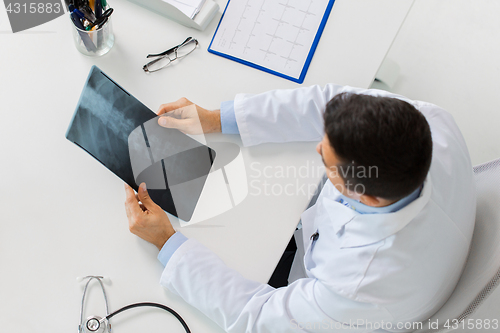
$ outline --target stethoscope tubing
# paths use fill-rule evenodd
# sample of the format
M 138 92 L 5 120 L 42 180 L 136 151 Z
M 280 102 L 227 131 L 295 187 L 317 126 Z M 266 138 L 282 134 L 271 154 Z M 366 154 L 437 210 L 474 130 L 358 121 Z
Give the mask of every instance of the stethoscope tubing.
M 117 310 L 106 316 L 103 320 L 108 320 L 114 316 L 124 311 L 134 308 L 147 306 L 148 307 L 154 307 L 159 308 L 171 313 L 171 314 L 177 318 L 182 325 L 186 332 L 187 333 L 191 333 L 191 332 L 185 321 L 183 319 L 177 312 L 170 308 L 164 305 L 156 303 L 146 302 L 142 302 L 138 303 L 134 303 L 123 307 L 118 310 Z

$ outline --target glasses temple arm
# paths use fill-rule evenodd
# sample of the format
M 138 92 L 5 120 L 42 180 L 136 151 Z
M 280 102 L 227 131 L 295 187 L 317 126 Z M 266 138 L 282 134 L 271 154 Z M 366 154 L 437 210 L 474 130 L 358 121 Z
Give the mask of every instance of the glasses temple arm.
M 169 49 L 161 53 L 157 54 L 151 54 L 147 55 L 147 58 L 155 57 L 159 56 L 163 56 L 168 55 L 168 54 L 173 52 L 179 47 L 185 44 L 191 40 L 192 38 L 193 37 L 188 37 L 185 41 L 180 44 Z

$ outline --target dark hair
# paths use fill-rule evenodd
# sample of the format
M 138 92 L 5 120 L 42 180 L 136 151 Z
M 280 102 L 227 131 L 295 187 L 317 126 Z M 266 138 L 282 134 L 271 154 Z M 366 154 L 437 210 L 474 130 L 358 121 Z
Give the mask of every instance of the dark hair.
M 325 132 L 337 158 L 341 163 L 336 166 L 348 189 L 355 191 L 361 186 L 365 194 L 379 197 L 390 200 L 401 199 L 414 191 L 424 182 L 430 167 L 432 156 L 432 140 L 430 128 L 424 116 L 412 105 L 399 99 L 386 97 L 380 97 L 358 94 L 341 93 L 337 95 L 327 104 L 324 116 L 325 124 Z M 365 170 L 364 174 L 359 171 Z

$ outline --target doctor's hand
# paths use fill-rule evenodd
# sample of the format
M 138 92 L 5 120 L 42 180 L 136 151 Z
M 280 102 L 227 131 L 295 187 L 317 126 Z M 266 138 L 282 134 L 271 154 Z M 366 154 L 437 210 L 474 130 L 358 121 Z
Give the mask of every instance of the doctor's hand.
M 154 245 L 160 250 L 166 242 L 175 232 L 165 212 L 157 204 L 153 202 L 148 193 L 146 188 L 146 184 L 142 183 L 139 188 L 137 195 L 135 194 L 133 189 L 127 184 L 125 184 L 126 199 L 125 204 L 126 212 L 129 223 L 129 230 L 134 234 Z
M 178 99 L 178 101 L 161 105 L 157 113 L 157 114 L 163 116 L 158 119 L 159 126 L 177 129 L 186 134 L 197 134 L 221 132 L 220 110 L 210 111 L 200 107 L 185 98 Z

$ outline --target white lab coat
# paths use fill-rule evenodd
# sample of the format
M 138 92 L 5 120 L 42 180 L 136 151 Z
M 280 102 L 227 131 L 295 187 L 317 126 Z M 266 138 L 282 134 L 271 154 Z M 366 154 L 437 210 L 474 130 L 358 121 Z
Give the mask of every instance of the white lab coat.
M 454 289 L 465 263 L 472 235 L 475 215 L 475 190 L 471 163 L 464 140 L 451 115 L 435 105 L 413 101 L 382 91 L 328 85 L 323 88 L 316 86 L 291 90 L 279 90 L 257 95 L 238 95 L 235 100 L 235 115 L 244 145 L 253 145 L 266 142 L 320 141 L 323 135 L 323 113 L 327 102 L 335 95 L 343 91 L 400 98 L 411 103 L 424 114 L 430 125 L 433 139 L 433 158 L 430 170 L 419 198 L 395 213 L 383 214 L 360 214 L 334 201 L 339 194 L 331 182 L 327 182 L 315 205 L 302 214 L 305 254 L 304 263 L 308 277 L 298 280 L 284 288 L 274 289 L 268 285 L 248 280 L 226 266 L 217 256 L 193 239 L 188 240 L 173 254 L 161 277 L 161 284 L 186 300 L 229 332 L 320 332 L 406 332 L 414 330 L 401 325 L 427 319 L 441 307 Z M 316 230 L 320 235 L 316 241 L 309 239 Z

